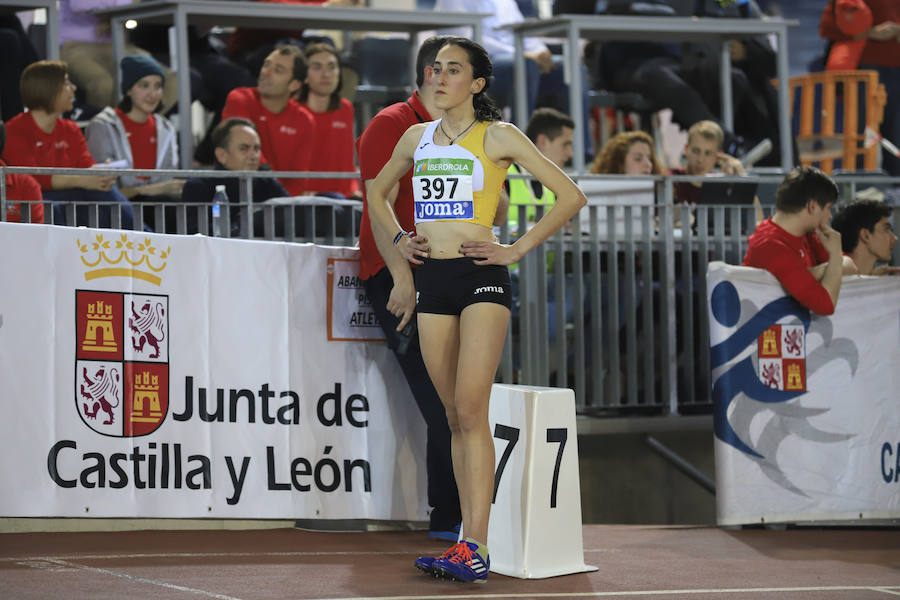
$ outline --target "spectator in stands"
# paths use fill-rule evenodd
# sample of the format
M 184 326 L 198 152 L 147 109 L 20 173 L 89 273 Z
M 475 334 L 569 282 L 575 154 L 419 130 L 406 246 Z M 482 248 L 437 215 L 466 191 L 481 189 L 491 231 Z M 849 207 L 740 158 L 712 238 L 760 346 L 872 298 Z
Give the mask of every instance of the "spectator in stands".
M 22 205 L 14 201 L 34 201 L 39 202 L 43 200 L 40 185 L 32 176 L 25 174 L 16 174 L 6 173 L 5 178 L 5 192 L 7 204 L 6 220 L 10 222 L 22 222 L 21 215 Z M 30 204 L 30 223 L 44 223 L 44 218 L 43 204 Z M 6 135 L 5 123 L 0 119 L 0 155 L 2 155 L 5 143 Z M 5 162 L 0 158 L 0 166 L 7 166 Z
M 431 121 L 441 112 L 435 105 L 436 82 L 432 77 L 432 62 L 446 38 L 435 35 L 425 40 L 419 48 L 416 61 L 416 89 L 407 101 L 391 105 L 374 116 L 357 141 L 364 202 L 359 244 L 360 252 L 360 276 L 363 280 L 368 298 L 397 359 L 426 425 L 426 451 L 427 503 L 431 506 L 429 536 L 453 542 L 457 540 L 462 517 L 459 497 L 452 467 L 450 430 L 444 408 L 424 365 L 414 317 L 402 332 L 398 331 L 400 320 L 387 308 L 393 299 L 405 296 L 413 286 L 412 278 L 399 279 L 396 286 L 385 260 L 396 262 L 393 271 L 402 273 L 403 258 L 394 249 L 391 242 L 394 232 L 373 227 L 366 193 L 374 179 L 388 161 L 397 142 L 412 124 Z M 388 196 L 403 230 L 414 231 L 414 202 L 410 169 L 400 180 Z
M 482 40 L 494 64 L 494 81 L 492 85 L 493 95 L 501 106 L 513 106 L 513 79 L 514 49 L 512 32 L 501 26 L 522 22 L 524 18 L 515 0 L 437 0 L 434 6 L 435 10 L 490 14 L 483 21 Z M 524 42 L 527 82 L 526 89 L 528 114 L 532 114 L 538 106 L 552 106 L 561 110 L 569 110 L 568 87 L 564 79 L 563 57 L 553 55 L 545 44 L 536 38 L 526 37 Z M 590 108 L 586 69 L 582 68 L 579 73 L 582 79 L 583 101 L 584 145 L 586 155 L 593 156 L 593 143 L 588 125 Z M 466 28 L 458 28 L 451 31 L 461 35 L 467 34 Z
M 890 219 L 892 212 L 891 207 L 883 202 L 872 200 L 859 200 L 842 206 L 833 219 L 832 227 L 841 234 L 843 253 L 852 260 L 850 271 L 863 275 L 900 275 L 900 267 L 887 265 L 875 266 L 877 262 L 887 263 L 891 261 L 893 248 L 898 239 L 891 226 Z
M 688 138 L 685 148 L 685 168 L 676 167 L 670 171 L 675 175 L 707 175 L 717 170 L 726 175 L 746 175 L 746 171 L 740 161 L 723 151 L 724 132 L 716 122 L 707 120 L 694 123 L 688 131 Z M 698 203 L 702 182 L 698 181 L 674 182 L 674 195 L 676 203 L 687 203 L 693 205 Z
M 39 56 L 33 44 L 26 33 L 21 22 L 15 13 L 0 15 L 0 55 L 3 59 L 0 63 L 0 109 L 3 119 L 8 121 L 24 110 L 19 90 L 19 80 L 26 66 L 39 60 Z
M 283 44 L 295 45 L 302 49 L 308 44 L 319 43 L 333 44 L 331 37 L 315 34 L 305 35 L 303 29 L 284 29 L 248 28 L 237 27 L 228 38 L 227 47 L 228 55 L 234 60 L 247 68 L 251 73 L 258 73 L 265 59 L 276 46 Z M 258 1 L 311 6 L 338 7 L 363 6 L 367 3 L 363 0 L 254 0 Z M 354 97 L 359 78 L 354 70 L 344 65 L 341 69 L 341 86 L 339 90 L 342 97 L 352 101 Z
M 349 100 L 340 97 L 341 78 L 340 59 L 335 47 L 325 44 L 312 44 L 306 47 L 307 76 L 300 91 L 299 102 L 314 121 L 315 150 L 312 154 L 309 170 L 319 172 L 355 172 L 354 149 L 354 109 Z M 306 183 L 306 190 L 317 195 L 332 194 L 347 198 L 362 196 L 358 178 L 348 179 L 309 179 Z
M 881 134 L 896 145 L 900 145 L 900 3 L 895 0 L 855 0 L 870 8 L 873 25 L 860 33 L 855 30 L 851 19 L 844 18 L 844 10 L 853 8 L 853 3 L 846 0 L 829 0 L 823 11 L 819 26 L 819 32 L 822 37 L 833 42 L 843 42 L 863 39 L 865 43 L 858 61 L 858 68 L 878 71 L 880 83 L 885 86 L 887 97 L 881 129 Z M 900 176 L 900 159 L 884 149 L 883 155 L 883 169 L 893 176 Z
M 92 14 L 94 10 L 133 3 L 132 0 L 59 0 L 59 12 L 60 58 L 69 65 L 72 81 L 85 91 L 86 102 L 96 108 L 115 105 L 117 98 L 115 87 L 115 73 L 117 66 L 113 58 L 109 21 Z M 168 77 L 168 84 L 164 90 L 163 103 L 163 112 L 167 112 L 177 101 L 177 85 L 174 77 Z M 125 54 L 149 54 L 145 51 L 132 44 L 125 44 Z
M 613 41 L 602 44 L 599 77 L 603 84 L 616 91 L 641 93 L 657 108 L 672 108 L 674 121 L 684 128 L 703 120 L 718 121 L 721 116 L 720 83 L 720 42 L 693 42 L 679 46 L 671 43 Z M 775 52 L 766 36 L 727 41 L 730 53 L 734 114 L 734 131 L 725 131 L 723 147 L 732 155 L 741 156 L 752 144 L 766 138 L 778 140 L 777 96 L 770 80 L 775 74 Z M 653 2 L 609 3 L 610 11 L 625 4 L 624 14 L 641 14 L 641 10 L 650 9 L 649 15 L 660 16 L 660 8 L 669 8 L 669 15 L 759 19 L 763 15 L 754 1 L 728 3 L 711 0 L 699 0 L 695 3 Z M 777 147 L 758 164 L 780 165 L 781 158 Z
M 208 26 L 188 25 L 186 32 L 189 54 L 191 100 L 200 102 L 212 116 L 204 135 L 195 148 L 194 159 L 198 164 L 211 165 L 215 162 L 210 136 L 212 131 L 221 120 L 221 115 L 228 93 L 236 87 L 254 86 L 256 77 L 246 67 L 235 62 L 225 55 L 224 43 Z M 170 25 L 162 23 L 156 24 L 140 20 L 134 29 L 128 29 L 128 36 L 134 44 L 151 53 L 153 57 L 163 65 L 172 64 L 168 32 Z
M 76 86 L 69 81 L 66 64 L 60 61 L 39 61 L 26 68 L 22 75 L 20 88 L 24 105 L 29 109 L 7 123 L 7 143 L 2 157 L 9 165 L 39 167 L 91 168 L 95 163 L 88 150 L 84 136 L 74 122 L 61 118 L 61 114 L 72 109 Z M 65 202 L 120 202 L 123 228 L 132 229 L 133 215 L 131 205 L 115 186 L 115 177 L 104 175 L 59 175 L 35 175 L 42 188 L 44 199 Z M 110 225 L 110 208 L 101 208 L 99 225 L 106 228 Z M 78 224 L 88 224 L 88 207 L 80 208 L 76 211 Z M 60 216 L 55 222 L 64 223 L 60 206 Z
M 236 88 L 229 93 L 223 112 L 223 119 L 234 117 L 243 117 L 253 122 L 261 142 L 263 162 L 267 162 L 274 171 L 308 171 L 314 146 L 314 122 L 308 111 L 304 110 L 294 99 L 306 78 L 307 66 L 303 53 L 299 48 L 289 45 L 280 45 L 267 57 L 259 75 L 257 87 Z M 291 196 L 304 194 L 304 180 L 297 178 L 286 178 L 280 181 Z
M 835 310 L 841 285 L 842 274 L 853 271 L 849 260 L 843 260 L 841 252 L 841 234 L 830 227 L 831 209 L 838 196 L 838 186 L 826 175 L 814 167 L 797 167 L 787 175 L 776 191 L 776 210 L 774 215 L 761 223 L 750 237 L 743 265 L 768 270 L 776 277 L 788 293 L 803 306 L 820 315 L 831 315 Z
M 553 108 L 545 107 L 536 109 L 529 121 L 525 133 L 540 152 L 560 168 L 564 168 L 573 156 L 573 141 L 575 125 L 571 117 Z M 517 178 L 507 178 L 504 184 L 504 189 L 509 198 L 508 224 L 514 232 L 518 224 L 519 206 L 527 204 L 526 215 L 528 226 L 533 225 L 536 221 L 536 205 L 541 204 L 548 210 L 555 202 L 555 194 L 536 179 L 529 180 Z M 507 170 L 507 175 L 529 174 L 524 168 L 512 162 Z
M 663 170 L 654 150 L 653 139 L 645 131 L 629 131 L 619 133 L 609 139 L 590 168 L 592 174 L 659 175 L 663 174 Z
M 727 175 L 746 175 L 746 171 L 740 161 L 723 151 L 724 132 L 715 121 L 706 120 L 693 124 L 688 131 L 688 139 L 685 146 L 685 166 L 671 169 L 672 175 L 708 175 L 717 172 Z M 677 181 L 673 183 L 674 200 L 676 204 L 686 203 L 692 207 L 699 203 L 702 185 L 702 181 Z M 675 211 L 675 229 L 681 228 L 681 211 Z M 695 215 L 692 210 L 690 223 L 694 225 Z M 755 198 L 753 204 L 759 208 L 759 201 Z M 757 221 L 762 220 L 762 213 L 758 212 Z
M 216 160 L 215 170 L 242 171 L 259 171 L 261 155 L 261 141 L 254 124 L 250 119 L 231 117 L 221 122 L 211 134 Z M 182 188 L 182 201 L 186 203 L 212 203 L 217 185 L 224 185 L 230 203 L 240 203 L 239 178 L 189 178 Z M 252 178 L 252 199 L 254 203 L 263 202 L 271 198 L 289 196 L 288 192 L 274 177 Z M 231 236 L 237 236 L 240 230 L 240 207 L 231 207 Z M 254 213 L 254 231 L 257 236 L 263 235 L 263 213 Z M 196 220 L 190 215 L 195 211 L 189 211 L 188 226 L 189 233 L 196 233 Z M 278 229 L 282 228 L 278 222 Z
M 414 565 L 422 571 L 465 582 L 486 582 L 490 563 L 486 544 L 494 477 L 494 446 L 488 422 L 489 397 L 510 320 L 510 281 L 508 266 L 560 229 L 586 202 L 584 195 L 559 167 L 541 154 L 521 131 L 511 124 L 500 122 L 501 111 L 485 93 L 491 81 L 492 64 L 485 48 L 465 38 L 451 38 L 437 54 L 433 72 L 438 88 L 434 105 L 444 112 L 440 121 L 412 125 L 401 138 L 388 161 L 368 188 L 368 197 L 376 229 L 386 234 L 393 230 L 397 256 L 386 260 L 396 283 L 403 280 L 405 288 L 392 295 L 387 308 L 401 319 L 397 329 L 402 329 L 415 310 L 426 367 L 445 406 L 452 433 L 453 466 L 462 497 L 464 538 L 440 557 L 419 557 Z M 553 189 L 558 201 L 534 227 L 509 246 L 495 242 L 492 225 L 507 213 L 497 214 L 500 192 L 507 168 L 512 161 L 523 166 Z M 413 237 L 401 227 L 390 199 L 399 181 L 415 165 L 413 184 L 417 230 Z M 417 264 L 414 287 L 410 263 Z M 456 164 L 450 177 L 446 167 Z
M 121 62 L 121 89 L 124 96 L 115 108 L 107 107 L 88 122 L 85 135 L 89 151 L 97 163 L 124 161 L 123 169 L 177 169 L 179 158 L 176 129 L 172 122 L 159 114 L 165 80 L 164 71 L 156 60 L 146 55 L 125 56 Z M 120 192 L 129 199 L 179 199 L 184 180 L 165 176 L 150 175 L 144 176 L 122 175 L 118 182 Z

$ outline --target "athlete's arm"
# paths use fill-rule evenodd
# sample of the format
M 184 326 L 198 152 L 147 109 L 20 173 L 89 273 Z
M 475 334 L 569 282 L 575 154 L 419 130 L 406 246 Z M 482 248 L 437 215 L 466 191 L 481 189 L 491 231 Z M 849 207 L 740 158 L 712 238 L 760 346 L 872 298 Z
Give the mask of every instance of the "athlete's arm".
M 377 246 L 394 281 L 394 286 L 386 308 L 400 319 L 398 331 L 405 326 L 413 314 L 415 306 L 415 294 L 411 269 L 408 260 L 421 264 L 416 256 L 427 256 L 427 242 L 418 236 L 415 240 L 403 235 L 395 246 L 392 240 L 402 229 L 394 211 L 399 179 L 412 167 L 415 148 L 421 135 L 422 125 L 412 125 L 400 139 L 395 147 L 391 157 L 374 179 L 366 181 L 367 193 L 373 235 Z
M 403 267 L 407 264 L 406 259 L 397 251 L 393 244 L 393 237 L 398 232 L 385 230 L 372 218 L 371 222 L 373 237 L 377 248 L 393 278 L 393 286 L 385 307 L 393 314 L 403 314 L 396 331 L 402 330 L 413 313 L 415 306 L 415 291 L 413 277 L 410 270 Z M 399 188 L 399 182 L 389 191 L 386 199 L 393 211 Z M 365 180 L 366 192 L 366 198 L 372 198 L 371 184 L 374 180 Z
M 554 193 L 557 200 L 550 210 L 539 220 L 537 224 L 510 246 L 505 246 L 488 242 L 467 242 L 462 245 L 462 254 L 482 259 L 481 264 L 511 264 L 518 261 L 529 251 L 552 235 L 569 221 L 586 202 L 585 196 L 573 181 L 556 165 L 544 156 L 520 130 L 511 124 L 499 122 L 491 125 L 486 132 L 484 146 L 488 158 L 498 164 L 513 162 L 523 167 Z

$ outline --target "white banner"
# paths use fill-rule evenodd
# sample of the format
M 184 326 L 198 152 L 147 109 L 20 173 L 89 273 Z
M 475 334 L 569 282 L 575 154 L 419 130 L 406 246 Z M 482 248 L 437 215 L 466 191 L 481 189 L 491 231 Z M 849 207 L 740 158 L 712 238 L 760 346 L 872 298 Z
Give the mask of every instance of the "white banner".
M 359 281 L 356 249 L 0 223 L 0 402 L 5 412 L 0 424 L 0 516 L 288 518 L 425 520 L 424 425 L 394 357 L 381 339 L 381 333 Z
M 844 277 L 835 315 L 824 317 L 813 314 L 790 298 L 772 275 L 762 270 L 711 263 L 707 274 L 710 308 L 710 333 L 712 353 L 718 524 L 729 525 L 767 522 L 852 521 L 900 518 L 900 277 Z

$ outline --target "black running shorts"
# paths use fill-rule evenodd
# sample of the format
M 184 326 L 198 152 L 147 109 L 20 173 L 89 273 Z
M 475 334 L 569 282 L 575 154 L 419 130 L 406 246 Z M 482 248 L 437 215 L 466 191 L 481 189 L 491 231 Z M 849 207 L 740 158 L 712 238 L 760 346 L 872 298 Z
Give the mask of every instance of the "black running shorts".
M 459 315 L 469 305 L 481 302 L 490 302 L 511 308 L 511 285 L 508 267 L 500 265 L 477 265 L 474 259 L 466 257 L 451 259 L 424 259 L 424 263 L 415 269 L 415 285 L 418 297 L 416 310 L 420 313 Z

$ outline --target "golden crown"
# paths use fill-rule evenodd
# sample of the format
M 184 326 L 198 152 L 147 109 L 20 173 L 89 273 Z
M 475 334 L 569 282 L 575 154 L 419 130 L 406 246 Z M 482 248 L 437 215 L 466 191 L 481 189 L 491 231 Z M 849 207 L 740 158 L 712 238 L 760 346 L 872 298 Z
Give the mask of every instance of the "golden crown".
M 142 241 L 130 241 L 125 234 L 121 234 L 119 240 L 105 240 L 103 234 L 97 234 L 94 241 L 86 243 L 76 240 L 82 262 L 88 269 L 83 276 L 87 281 L 105 277 L 127 277 L 143 280 L 158 286 L 162 283 L 160 273 L 166 268 L 168 258 L 171 252 L 171 247 L 161 250 L 152 245 L 151 240 L 148 236 Z

